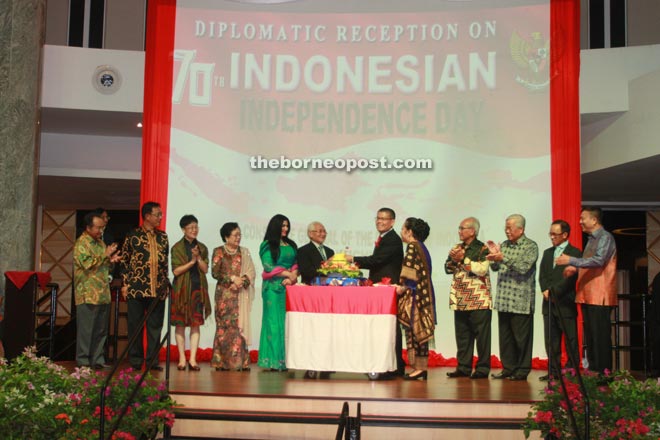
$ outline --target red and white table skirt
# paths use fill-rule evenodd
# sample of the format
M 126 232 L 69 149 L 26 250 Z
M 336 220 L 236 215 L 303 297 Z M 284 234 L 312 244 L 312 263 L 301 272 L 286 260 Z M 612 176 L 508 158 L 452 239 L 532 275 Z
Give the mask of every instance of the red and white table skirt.
M 391 286 L 364 287 L 350 286 L 295 286 L 287 286 L 285 343 L 287 368 L 318 371 L 369 372 L 383 372 L 396 370 L 395 348 L 396 300 L 395 288 Z

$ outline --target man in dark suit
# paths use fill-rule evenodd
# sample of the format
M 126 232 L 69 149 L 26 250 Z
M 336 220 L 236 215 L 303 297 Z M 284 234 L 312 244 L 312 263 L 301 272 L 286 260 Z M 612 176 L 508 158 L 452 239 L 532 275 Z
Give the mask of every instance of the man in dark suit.
M 301 283 L 310 284 L 317 275 L 317 271 L 320 267 L 322 262 L 327 260 L 334 255 L 334 251 L 323 244 L 327 236 L 327 232 L 323 224 L 316 220 L 308 225 L 307 232 L 310 242 L 298 249 L 297 258 L 299 273 L 301 277 Z M 304 375 L 304 379 L 314 379 L 318 375 L 321 379 L 325 379 L 329 378 L 331 372 L 320 372 L 308 370 Z
M 320 267 L 322 262 L 327 260 L 334 255 L 334 251 L 323 244 L 327 236 L 327 232 L 323 224 L 316 220 L 308 225 L 307 234 L 311 241 L 298 249 L 297 259 L 301 281 L 306 284 L 310 284 L 317 275 L 317 271 Z
M 382 208 L 378 210 L 376 218 L 376 227 L 379 233 L 373 252 L 371 256 L 347 256 L 347 261 L 354 261 L 360 268 L 369 269 L 369 279 L 375 283 L 379 283 L 388 278 L 390 283 L 395 284 L 399 282 L 400 275 L 403 261 L 403 243 L 400 237 L 393 229 L 395 221 L 395 211 L 389 208 Z M 402 336 L 400 326 L 397 321 L 396 328 L 396 340 L 395 347 L 397 363 L 397 369 L 395 375 L 403 376 L 405 373 L 405 363 L 402 357 Z
M 561 370 L 561 343 L 562 335 L 564 336 L 566 349 L 569 356 L 567 367 L 576 368 L 579 361 L 579 357 L 577 333 L 577 308 L 575 303 L 577 274 L 564 279 L 563 272 L 566 266 L 555 264 L 555 259 L 562 254 L 580 258 L 583 253 L 568 242 L 570 234 L 570 226 L 565 220 L 556 220 L 551 224 L 549 236 L 553 246 L 544 251 L 539 272 L 539 282 L 543 297 L 542 311 L 544 320 L 545 345 L 549 360 L 549 374 L 558 377 Z M 552 301 L 552 313 L 549 315 L 549 301 Z M 546 375 L 538 379 L 547 381 L 550 376 Z

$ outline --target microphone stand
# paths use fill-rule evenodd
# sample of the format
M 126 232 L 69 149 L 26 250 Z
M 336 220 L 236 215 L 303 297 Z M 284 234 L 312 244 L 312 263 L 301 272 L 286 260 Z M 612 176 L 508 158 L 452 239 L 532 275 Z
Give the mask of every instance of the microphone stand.
M 580 437 L 572 406 L 569 399 L 564 376 L 561 372 L 561 358 L 557 362 L 560 382 L 567 405 L 569 419 L 575 435 L 578 440 L 582 438 L 586 440 L 590 439 L 590 403 L 586 387 L 583 381 L 580 371 L 580 365 L 575 358 L 573 350 L 568 349 L 567 353 L 572 365 L 575 366 L 575 371 L 579 386 L 582 393 L 585 406 L 584 422 L 585 428 L 584 437 Z M 553 297 L 549 291 L 548 302 L 548 344 L 550 349 L 548 355 L 548 361 L 549 379 L 552 375 L 552 356 L 551 352 L 553 351 L 551 326 Z M 561 312 L 561 308 L 557 306 L 557 312 L 559 324 L 564 335 L 566 335 L 566 330 Z

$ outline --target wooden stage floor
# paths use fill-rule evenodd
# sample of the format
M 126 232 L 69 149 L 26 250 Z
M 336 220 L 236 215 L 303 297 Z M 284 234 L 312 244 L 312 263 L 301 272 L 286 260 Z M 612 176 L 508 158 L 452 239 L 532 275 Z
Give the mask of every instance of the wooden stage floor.
M 514 381 L 490 379 L 472 380 L 468 378 L 451 379 L 445 375 L 454 368 L 430 368 L 427 381 L 408 381 L 401 379 L 370 381 L 365 374 L 341 373 L 333 373 L 329 379 L 303 379 L 304 371 L 292 370 L 285 372 L 270 372 L 253 366 L 250 372 L 216 371 L 208 365 L 200 364 L 201 372 L 178 371 L 172 362 L 170 372 L 170 392 L 175 393 L 190 393 L 210 395 L 239 395 L 244 396 L 255 395 L 277 397 L 308 397 L 312 396 L 338 399 L 373 399 L 467 401 L 530 402 L 540 400 L 540 393 L 546 384 L 537 379 L 546 372 L 541 370 L 533 370 L 526 381 Z M 153 376 L 165 378 L 165 373 L 157 372 Z M 492 370 L 495 374 L 501 370 Z
M 526 381 L 497 380 L 492 378 L 475 380 L 467 378 L 448 378 L 446 373 L 454 370 L 446 367 L 430 368 L 427 381 L 407 381 L 402 378 L 372 381 L 364 374 L 338 372 L 332 374 L 329 379 L 305 379 L 303 370 L 290 370 L 286 372 L 273 372 L 251 365 L 251 370 L 246 372 L 226 371 L 217 371 L 208 364 L 200 363 L 201 371 L 178 371 L 174 361 L 170 365 L 170 393 L 236 396 L 305 397 L 323 397 L 335 399 L 368 399 L 407 400 L 478 401 L 485 402 L 492 401 L 505 403 L 518 402 L 532 402 L 540 400 L 540 394 L 546 384 L 537 379 L 547 372 L 544 370 L 533 370 Z M 75 363 L 66 361 L 58 363 L 70 370 L 75 369 Z M 165 379 L 165 372 L 151 371 L 155 378 Z M 128 363 L 124 363 L 120 369 L 129 368 Z M 493 369 L 491 373 L 500 373 L 500 369 Z

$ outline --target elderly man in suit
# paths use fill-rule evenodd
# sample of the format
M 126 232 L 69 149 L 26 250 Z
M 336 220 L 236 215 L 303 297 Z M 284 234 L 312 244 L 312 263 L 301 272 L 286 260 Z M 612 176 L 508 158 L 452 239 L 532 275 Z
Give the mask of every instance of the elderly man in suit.
M 334 251 L 330 248 L 324 245 L 327 234 L 327 232 L 323 224 L 315 220 L 308 225 L 307 232 L 310 242 L 298 249 L 297 259 L 302 283 L 311 284 L 312 280 L 317 276 L 317 271 L 320 267 L 323 261 L 326 261 L 334 255 Z
M 397 283 L 399 280 L 403 262 L 403 243 L 399 235 L 394 231 L 395 213 L 392 209 L 383 207 L 379 209 L 375 220 L 376 224 L 376 228 L 379 234 L 372 255 L 368 256 L 347 256 L 347 261 L 354 261 L 360 268 L 369 269 L 369 279 L 376 284 L 387 278 L 391 283 Z M 396 325 L 396 342 L 395 347 L 397 363 L 397 370 L 389 375 L 405 376 L 405 363 L 402 357 L 402 338 L 401 329 L 398 323 Z
M 539 282 L 543 297 L 542 311 L 544 322 L 545 345 L 549 360 L 549 375 L 541 376 L 540 380 L 548 380 L 550 374 L 556 378 L 561 373 L 561 341 L 563 335 L 568 356 L 567 366 L 577 369 L 579 357 L 577 329 L 577 307 L 575 301 L 576 292 L 575 288 L 577 276 L 575 274 L 567 278 L 562 275 L 566 266 L 554 263 L 557 257 L 563 254 L 579 258 L 583 253 L 568 242 L 571 229 L 569 224 L 563 220 L 554 220 L 550 227 L 549 235 L 552 246 L 544 251 L 539 269 Z
M 301 282 L 310 285 L 317 275 L 317 272 L 323 262 L 329 259 L 334 255 L 334 251 L 323 244 L 327 235 L 327 231 L 322 223 L 318 221 L 313 221 L 308 225 L 307 232 L 310 242 L 298 249 L 297 258 L 299 273 L 301 277 Z M 317 376 L 322 379 L 326 379 L 330 377 L 331 372 L 325 371 L 318 373 L 317 371 L 307 370 L 304 375 L 304 379 L 315 379 Z

